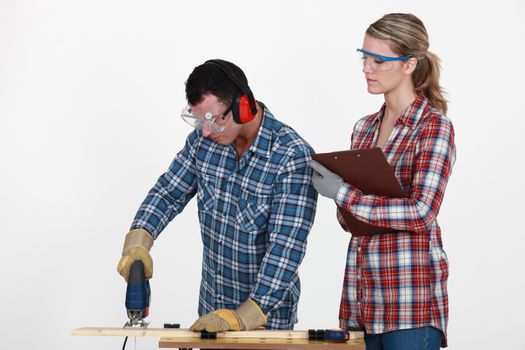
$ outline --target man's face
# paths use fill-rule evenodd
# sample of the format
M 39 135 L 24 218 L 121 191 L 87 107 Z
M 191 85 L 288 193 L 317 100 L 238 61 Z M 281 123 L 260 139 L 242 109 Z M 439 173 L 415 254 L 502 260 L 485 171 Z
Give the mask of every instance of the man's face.
M 219 101 L 215 95 L 209 94 L 204 96 L 203 100 L 199 103 L 195 105 L 191 105 L 194 115 L 201 117 L 204 117 L 209 111 L 215 118 L 215 123 L 225 128 L 220 132 L 216 132 L 209 127 L 204 125 L 202 128 L 202 136 L 209 138 L 218 143 L 224 145 L 228 145 L 234 142 L 241 130 L 242 126 L 235 123 L 233 119 L 231 110 L 223 119 L 222 115 L 226 111 L 228 107 Z

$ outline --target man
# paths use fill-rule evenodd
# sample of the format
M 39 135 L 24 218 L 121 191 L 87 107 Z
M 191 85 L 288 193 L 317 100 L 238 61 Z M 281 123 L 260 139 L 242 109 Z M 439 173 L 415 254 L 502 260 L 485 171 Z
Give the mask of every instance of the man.
M 314 220 L 318 192 L 311 185 L 312 170 L 308 165 L 313 150 L 293 129 L 277 120 L 261 102 L 255 100 L 242 70 L 232 63 L 221 60 L 210 60 L 195 68 L 186 82 L 186 96 L 188 103 L 181 117 L 196 129 L 188 136 L 184 148 L 178 153 L 167 172 L 160 177 L 140 207 L 125 240 L 123 254 L 117 270 L 127 279 L 132 261 L 143 260 L 148 277 L 152 276 L 152 261 L 149 252 L 154 240 L 174 217 L 181 212 L 192 197 L 197 193 L 198 211 L 204 248 L 199 304 L 199 318 L 190 328 L 195 331 L 205 330 L 212 332 L 231 330 L 250 330 L 264 326 L 269 329 L 293 329 L 296 317 L 300 288 L 298 268 L 305 253 L 307 237 Z

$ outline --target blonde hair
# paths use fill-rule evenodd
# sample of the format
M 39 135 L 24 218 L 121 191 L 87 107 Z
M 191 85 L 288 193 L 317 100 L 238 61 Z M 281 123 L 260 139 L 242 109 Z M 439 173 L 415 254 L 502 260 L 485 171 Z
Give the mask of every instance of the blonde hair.
M 380 19 L 370 25 L 365 33 L 374 38 L 388 41 L 390 47 L 393 51 L 401 56 L 409 56 L 417 59 L 417 65 L 411 76 L 415 91 L 418 94 L 422 92 L 429 101 L 431 106 L 446 114 L 448 108 L 443 89 L 439 84 L 440 70 L 440 61 L 438 56 L 428 50 L 429 46 L 428 34 L 422 21 L 417 17 L 411 14 L 397 13 L 392 13 L 384 16 Z

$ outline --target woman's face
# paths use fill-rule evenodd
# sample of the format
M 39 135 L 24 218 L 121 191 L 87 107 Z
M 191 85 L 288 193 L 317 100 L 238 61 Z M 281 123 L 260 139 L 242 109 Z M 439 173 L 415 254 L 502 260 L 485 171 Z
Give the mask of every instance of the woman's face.
M 414 58 L 407 61 L 382 61 L 372 56 L 363 55 L 363 70 L 367 83 L 368 92 L 372 94 L 387 94 L 406 83 L 410 83 L 410 75 L 415 68 Z M 363 50 L 378 55 L 390 57 L 396 57 L 400 55 L 392 51 L 386 40 L 378 39 L 365 34 Z

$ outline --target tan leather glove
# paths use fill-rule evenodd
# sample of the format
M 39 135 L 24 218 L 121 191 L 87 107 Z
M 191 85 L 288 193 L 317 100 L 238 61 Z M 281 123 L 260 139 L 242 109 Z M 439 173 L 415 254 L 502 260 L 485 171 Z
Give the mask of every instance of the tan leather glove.
M 127 282 L 131 266 L 134 261 L 139 260 L 143 262 L 145 274 L 148 279 L 152 277 L 153 269 L 153 262 L 149 252 L 154 242 L 153 236 L 143 229 L 136 229 L 128 232 L 125 239 L 122 255 L 122 257 L 117 267 L 119 274 L 122 275 Z
M 220 309 L 207 314 L 199 318 L 189 329 L 193 331 L 200 331 L 205 330 L 209 332 L 238 331 L 243 331 L 252 330 L 264 325 L 267 321 L 265 316 L 257 303 L 250 299 L 248 299 L 236 310 Z

